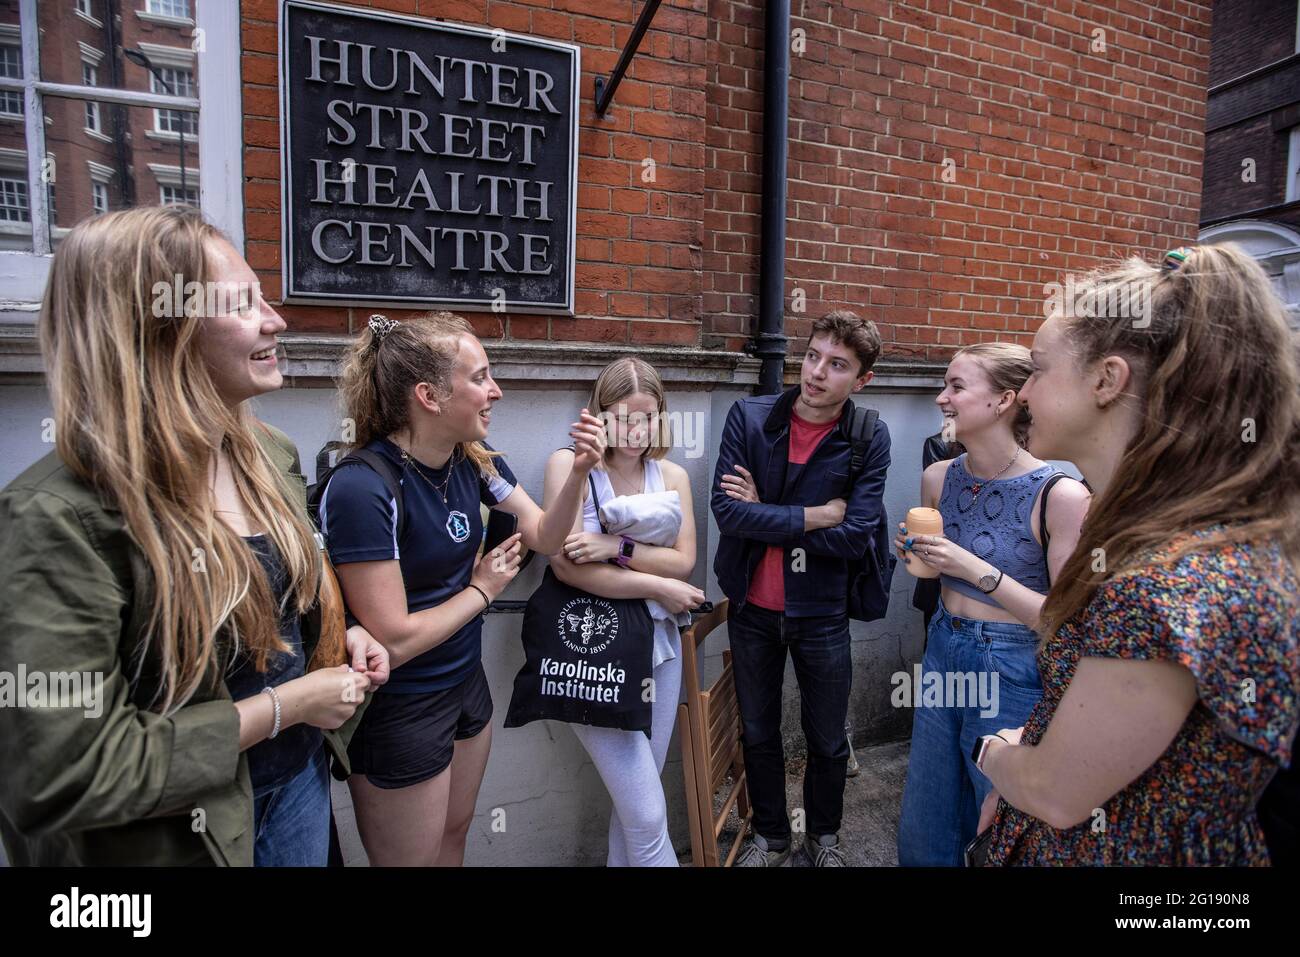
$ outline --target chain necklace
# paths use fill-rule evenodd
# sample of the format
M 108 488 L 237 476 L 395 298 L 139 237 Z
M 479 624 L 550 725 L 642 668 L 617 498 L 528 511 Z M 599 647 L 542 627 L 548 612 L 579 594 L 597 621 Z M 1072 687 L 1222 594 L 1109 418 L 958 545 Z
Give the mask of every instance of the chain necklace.
M 977 481 L 967 489 L 973 493 L 970 502 L 964 507 L 958 501 L 958 507 L 960 512 L 964 512 L 970 509 L 974 504 L 984 486 L 996 480 L 1007 471 L 1008 471 L 1017 460 L 1022 449 L 1018 447 L 1011 460 L 996 474 L 991 479 L 984 481 Z
M 646 488 L 646 463 L 642 459 L 641 464 L 640 487 L 639 491 L 626 493 L 629 495 L 642 494 Z M 626 482 L 623 476 L 619 475 L 613 468 L 607 465 L 606 470 L 610 486 L 616 497 L 620 494 L 614 487 L 613 478 L 617 475 L 622 481 Z
M 455 452 L 453 452 L 446 477 L 440 485 L 436 484 L 423 472 L 418 463 L 407 451 L 399 446 L 403 459 L 404 465 L 409 467 L 418 475 L 432 488 L 437 491 L 445 506 L 448 507 L 446 491 L 454 470 L 455 458 Z

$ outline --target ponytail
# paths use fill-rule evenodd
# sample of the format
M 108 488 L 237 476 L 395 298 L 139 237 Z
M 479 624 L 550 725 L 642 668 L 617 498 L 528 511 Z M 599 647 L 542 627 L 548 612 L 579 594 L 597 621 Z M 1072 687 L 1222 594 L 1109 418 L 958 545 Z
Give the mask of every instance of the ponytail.
M 338 387 L 346 417 L 352 421 L 354 432 L 353 448 L 360 447 L 377 438 L 387 436 L 410 425 L 409 402 L 412 389 L 421 382 L 429 383 L 440 395 L 449 396 L 461 337 L 475 335 L 471 326 L 462 318 L 444 311 L 396 321 L 380 315 L 371 316 L 366 327 L 345 351 Z M 471 460 L 481 473 L 495 476 L 497 472 L 492 460 L 498 453 L 487 449 L 479 442 L 459 444 L 453 456 Z

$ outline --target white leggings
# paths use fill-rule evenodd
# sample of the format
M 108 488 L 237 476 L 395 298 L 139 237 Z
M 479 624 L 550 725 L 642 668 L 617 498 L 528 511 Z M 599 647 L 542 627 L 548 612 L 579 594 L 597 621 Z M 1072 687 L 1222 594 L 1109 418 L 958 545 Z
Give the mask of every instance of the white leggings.
M 682 660 L 679 642 L 675 641 L 678 656 L 661 663 L 653 672 L 655 700 L 652 706 L 651 738 L 641 732 L 574 724 L 570 725 L 593 761 L 613 801 L 609 830 L 608 867 L 655 866 L 678 867 L 678 862 L 669 837 L 666 800 L 660 779 L 674 725 L 680 689 Z

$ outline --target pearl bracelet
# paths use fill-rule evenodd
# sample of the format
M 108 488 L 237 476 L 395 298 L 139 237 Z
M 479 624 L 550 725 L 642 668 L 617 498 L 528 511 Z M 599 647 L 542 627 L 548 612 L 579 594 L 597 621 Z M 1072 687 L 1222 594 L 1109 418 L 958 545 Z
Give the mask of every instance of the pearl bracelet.
M 277 736 L 281 729 L 281 702 L 275 687 L 268 686 L 263 689 L 263 692 L 269 694 L 273 700 L 274 712 L 274 716 L 273 727 L 268 739 L 273 739 Z

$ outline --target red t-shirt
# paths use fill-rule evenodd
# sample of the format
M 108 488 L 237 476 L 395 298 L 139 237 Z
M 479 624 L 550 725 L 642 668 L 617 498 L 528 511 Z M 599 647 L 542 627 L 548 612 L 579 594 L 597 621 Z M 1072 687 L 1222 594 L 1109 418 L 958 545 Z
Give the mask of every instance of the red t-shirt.
M 785 607 L 784 576 L 785 548 L 770 544 L 755 570 L 747 596 L 747 601 L 769 610 L 783 612 Z M 791 416 L 788 461 L 793 464 L 805 464 L 822 439 L 838 424 L 838 418 L 823 424 L 808 423 L 792 411 Z

